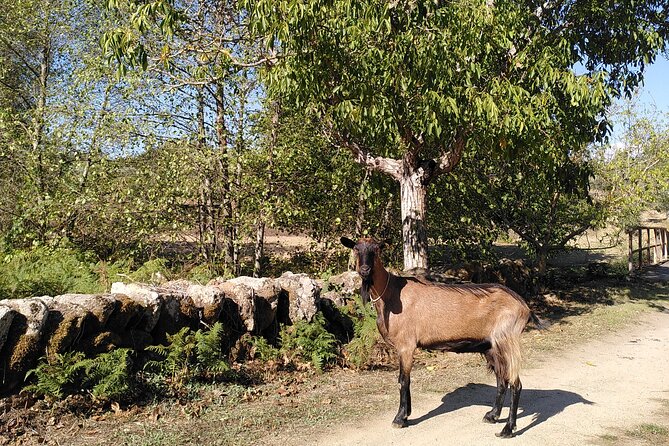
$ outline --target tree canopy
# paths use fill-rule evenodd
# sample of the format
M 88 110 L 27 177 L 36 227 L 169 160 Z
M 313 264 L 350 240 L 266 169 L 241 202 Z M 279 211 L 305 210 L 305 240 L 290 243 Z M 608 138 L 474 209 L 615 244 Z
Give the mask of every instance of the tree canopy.
M 644 66 L 666 47 L 667 23 L 666 2 L 603 4 L 590 1 L 549 2 L 485 1 L 439 2 L 395 1 L 391 2 L 334 0 L 330 2 L 249 0 L 244 5 L 250 10 L 255 29 L 265 37 L 268 48 L 281 53 L 277 63 L 267 74 L 270 91 L 313 109 L 324 120 L 334 144 L 349 150 L 357 162 L 395 178 L 401 185 L 405 268 L 427 267 L 427 249 L 425 188 L 437 175 L 454 170 L 464 151 L 478 146 L 477 153 L 502 153 L 512 158 L 520 151 L 538 151 L 545 159 L 562 158 L 572 150 L 604 137 L 608 129 L 605 111 L 613 98 L 631 91 L 641 80 Z M 550 145 L 535 144 L 546 137 L 555 140 Z

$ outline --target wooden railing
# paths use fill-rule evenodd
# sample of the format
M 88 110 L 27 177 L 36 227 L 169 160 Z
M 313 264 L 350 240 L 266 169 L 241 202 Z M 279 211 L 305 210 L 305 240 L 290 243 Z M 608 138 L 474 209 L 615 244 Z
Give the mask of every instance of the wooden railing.
M 639 269 L 645 265 L 659 264 L 669 259 L 669 232 L 667 228 L 663 226 L 638 226 L 628 230 L 629 243 L 628 246 L 628 268 L 630 272 L 635 269 Z M 635 248 L 634 238 L 636 239 L 638 248 Z

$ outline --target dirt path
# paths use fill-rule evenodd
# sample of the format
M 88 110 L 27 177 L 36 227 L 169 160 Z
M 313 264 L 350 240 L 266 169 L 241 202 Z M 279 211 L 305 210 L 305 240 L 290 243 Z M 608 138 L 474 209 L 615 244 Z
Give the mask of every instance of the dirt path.
M 541 445 L 580 445 L 596 442 L 601 435 L 617 433 L 616 428 L 628 428 L 643 423 L 653 423 L 662 409 L 662 400 L 669 400 L 669 310 L 646 315 L 639 323 L 620 332 L 572 349 L 553 359 L 546 359 L 535 368 L 526 369 L 521 376 L 524 386 L 519 409 L 517 436 L 511 440 L 497 439 L 494 434 L 502 429 L 503 424 L 489 425 L 480 420 L 494 398 L 494 379 L 491 375 L 485 382 L 473 383 L 445 395 L 413 393 L 413 407 L 409 428 L 392 430 L 390 424 L 395 412 L 396 398 L 390 399 L 388 412 L 362 420 L 356 425 L 345 426 L 328 436 L 315 440 L 310 444 L 325 445 L 482 445 Z M 501 413 L 504 418 L 508 412 L 508 408 Z

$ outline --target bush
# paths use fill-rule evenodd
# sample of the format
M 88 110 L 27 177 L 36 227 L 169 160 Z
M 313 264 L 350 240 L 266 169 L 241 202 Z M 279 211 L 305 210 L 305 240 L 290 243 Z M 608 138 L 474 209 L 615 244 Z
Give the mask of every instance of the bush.
M 281 331 L 280 335 L 281 341 L 281 351 L 291 359 L 298 358 L 304 361 L 312 364 L 317 371 L 323 371 L 325 365 L 334 361 L 338 356 L 338 348 L 337 341 L 334 335 L 326 330 L 325 326 L 326 322 L 322 313 L 317 313 L 311 323 L 304 321 L 300 321 L 292 326 L 284 326 Z
M 94 293 L 103 291 L 97 276 L 94 272 L 94 264 L 86 259 L 82 254 L 70 249 L 60 248 L 55 249 L 41 247 L 23 251 L 14 251 L 5 255 L 0 265 L 0 298 L 21 298 L 44 295 L 49 295 L 53 296 L 66 293 Z
M 161 359 L 148 361 L 145 366 L 146 370 L 166 378 L 171 389 L 178 392 L 193 379 L 202 378 L 215 378 L 230 370 L 230 366 L 223 354 L 222 347 L 223 325 L 218 321 L 210 330 L 206 331 L 199 330 L 194 332 L 188 327 L 183 328 L 175 334 L 167 336 L 168 340 L 168 345 L 148 346 L 147 350 L 158 355 Z
M 370 360 L 376 344 L 380 338 L 376 323 L 376 311 L 369 305 L 364 305 L 358 297 L 356 303 L 355 315 L 353 316 L 354 328 L 354 337 L 346 346 L 346 357 L 349 364 L 357 368 L 361 368 L 367 365 Z

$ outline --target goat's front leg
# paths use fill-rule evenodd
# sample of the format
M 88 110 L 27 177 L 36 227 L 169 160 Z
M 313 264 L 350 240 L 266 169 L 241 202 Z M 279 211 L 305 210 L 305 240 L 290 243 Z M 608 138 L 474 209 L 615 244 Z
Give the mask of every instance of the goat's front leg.
M 410 377 L 410 375 L 413 363 L 413 350 L 408 350 L 406 351 L 398 352 L 400 357 L 400 369 L 399 373 L 400 395 L 400 403 L 398 412 L 392 423 L 393 427 L 400 428 L 406 427 L 408 417 L 411 413 Z

